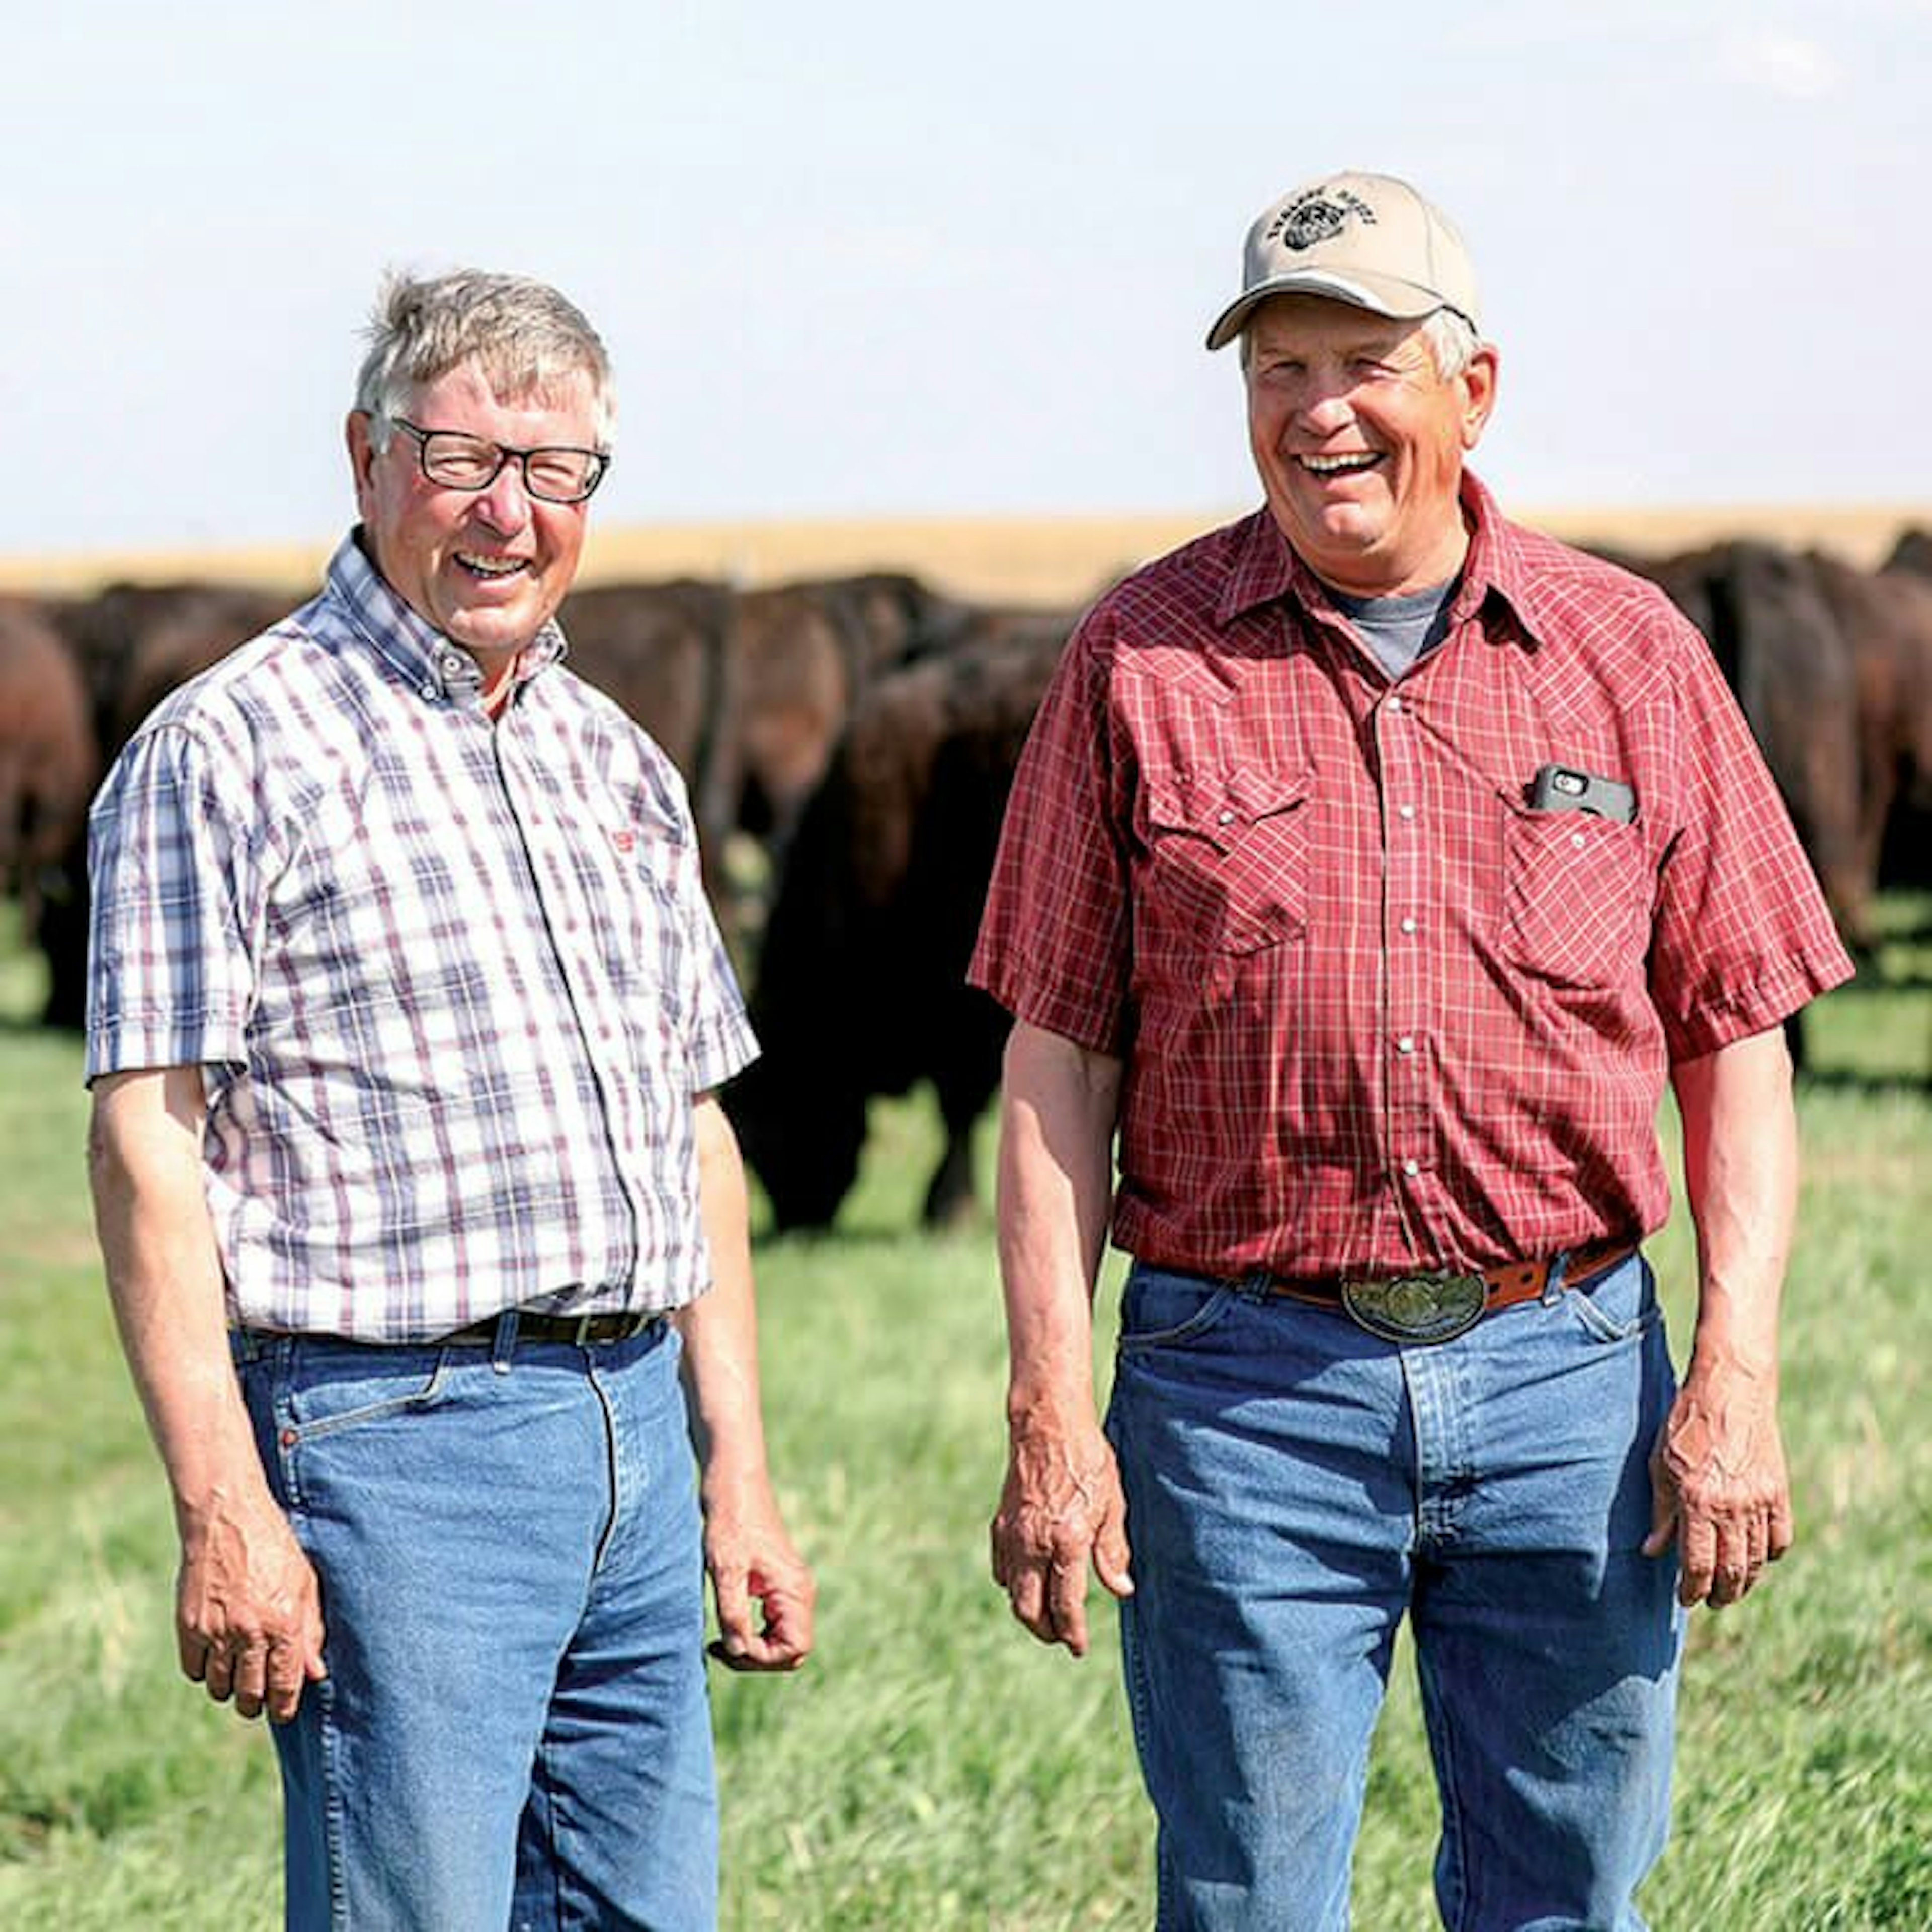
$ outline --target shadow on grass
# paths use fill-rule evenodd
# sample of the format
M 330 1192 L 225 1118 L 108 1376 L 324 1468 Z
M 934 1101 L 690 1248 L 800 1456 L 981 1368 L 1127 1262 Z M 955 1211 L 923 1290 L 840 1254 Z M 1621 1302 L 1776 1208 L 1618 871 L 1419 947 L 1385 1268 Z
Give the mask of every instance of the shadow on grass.
M 1932 1070 L 1918 1075 L 1900 1070 L 1879 1071 L 1847 1068 L 1806 1068 L 1798 1073 L 1796 1082 L 1800 1091 L 1808 1089 L 1856 1093 L 1870 1097 L 1887 1096 L 1912 1098 L 1932 1096 Z
M 751 1238 L 758 1252 L 795 1250 L 808 1253 L 826 1250 L 854 1248 L 872 1251 L 920 1239 L 936 1246 L 968 1247 L 992 1229 L 990 1211 L 980 1218 L 961 1225 L 932 1227 L 912 1214 L 903 1226 L 890 1226 L 875 1220 L 816 1229 L 793 1228 L 781 1232 L 770 1226 L 754 1226 Z

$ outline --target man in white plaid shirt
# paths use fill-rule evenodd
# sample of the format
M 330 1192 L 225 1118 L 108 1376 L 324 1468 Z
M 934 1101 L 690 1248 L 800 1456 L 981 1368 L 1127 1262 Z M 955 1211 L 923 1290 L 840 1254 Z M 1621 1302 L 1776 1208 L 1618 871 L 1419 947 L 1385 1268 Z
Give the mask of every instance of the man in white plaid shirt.
M 467 272 L 385 290 L 346 428 L 360 517 L 316 599 L 164 702 L 116 765 L 95 806 L 88 1057 L 96 1216 L 122 1340 L 172 1489 L 182 1547 L 176 1623 L 182 1668 L 214 1697 L 274 1719 L 286 1798 L 288 1923 L 299 1927 L 710 1926 L 716 1916 L 716 1808 L 704 1670 L 703 1572 L 712 1580 L 722 1661 L 740 1670 L 791 1670 L 810 1649 L 814 1588 L 773 1500 L 761 1430 L 743 1170 L 715 1092 L 756 1050 L 700 880 L 692 822 L 677 773 L 640 730 L 569 671 L 554 615 L 577 568 L 589 499 L 610 463 L 610 374 L 602 344 L 578 310 L 542 284 Z

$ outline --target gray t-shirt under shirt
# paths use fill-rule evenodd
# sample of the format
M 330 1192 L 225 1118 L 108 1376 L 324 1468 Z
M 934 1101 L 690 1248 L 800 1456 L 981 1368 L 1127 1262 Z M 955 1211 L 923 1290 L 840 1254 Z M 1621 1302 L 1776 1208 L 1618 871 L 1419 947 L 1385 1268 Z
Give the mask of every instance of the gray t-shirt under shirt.
M 1400 678 L 1424 653 L 1439 644 L 1448 632 L 1448 612 L 1460 578 L 1413 592 L 1369 598 L 1354 597 L 1326 586 L 1331 601 L 1346 615 L 1392 680 Z

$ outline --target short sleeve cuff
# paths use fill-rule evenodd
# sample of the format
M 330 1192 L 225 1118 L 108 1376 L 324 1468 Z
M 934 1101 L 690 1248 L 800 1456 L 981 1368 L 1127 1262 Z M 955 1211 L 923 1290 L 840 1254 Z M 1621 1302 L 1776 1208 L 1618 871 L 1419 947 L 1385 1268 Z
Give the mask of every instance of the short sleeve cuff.
M 722 1014 L 698 1031 L 693 1040 L 690 1056 L 692 1091 L 701 1094 L 722 1086 L 758 1057 L 759 1046 L 746 1013 L 740 1009 Z
M 1691 1012 L 1664 1016 L 1667 1049 L 1672 1064 L 1696 1059 L 1782 1024 L 1814 998 L 1851 979 L 1854 969 L 1850 956 L 1835 943 L 1829 950 L 1796 953 L 1756 978 L 1708 996 Z
M 87 1084 L 106 1075 L 155 1068 L 193 1065 L 242 1064 L 246 1059 L 245 1028 L 242 1016 L 206 1013 L 198 1015 L 123 1012 L 88 1020 L 82 1077 Z
M 980 988 L 1020 1021 L 1067 1040 L 1089 1051 L 1118 1057 L 1124 1053 L 1125 1030 L 1119 1005 L 1096 1006 L 1094 987 L 1090 984 L 1076 987 L 1057 983 L 1034 974 L 1026 962 L 1006 958 L 988 964 L 976 959 L 968 974 L 969 982 Z

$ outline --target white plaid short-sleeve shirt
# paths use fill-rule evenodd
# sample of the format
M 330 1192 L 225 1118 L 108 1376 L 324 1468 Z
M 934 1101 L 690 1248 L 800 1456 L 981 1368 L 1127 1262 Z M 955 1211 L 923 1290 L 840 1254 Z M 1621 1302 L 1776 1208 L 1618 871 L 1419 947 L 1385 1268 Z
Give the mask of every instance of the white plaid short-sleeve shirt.
M 205 1070 L 206 1192 L 226 1274 L 230 1319 L 242 1325 L 388 1341 L 429 1338 L 514 1305 L 564 1313 L 673 1309 L 702 1292 L 710 1278 L 698 1207 L 692 1100 L 738 1071 L 756 1048 L 702 884 L 683 784 L 661 751 L 614 705 L 566 669 L 554 626 L 525 650 L 512 698 L 494 724 L 482 706 L 477 667 L 390 592 L 352 537 L 338 550 L 318 598 L 167 698 L 118 760 L 94 804 L 90 838 L 93 903 L 86 1075 L 196 1064 Z

